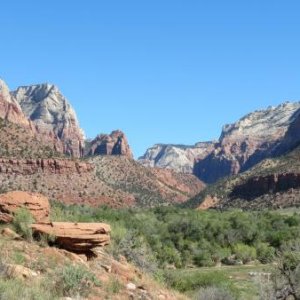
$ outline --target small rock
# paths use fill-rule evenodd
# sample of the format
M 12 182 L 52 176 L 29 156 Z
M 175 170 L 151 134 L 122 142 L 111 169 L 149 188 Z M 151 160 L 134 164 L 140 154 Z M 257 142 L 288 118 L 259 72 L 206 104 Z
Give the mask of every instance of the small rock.
M 16 240 L 20 240 L 22 239 L 21 236 L 16 233 L 16 232 L 9 228 L 4 228 L 1 232 L 1 234 L 5 237 Z
M 132 291 L 135 290 L 136 290 L 136 285 L 130 282 L 129 282 L 126 286 L 127 289 Z
M 5 265 L 6 269 L 5 272 L 7 277 L 11 278 L 26 279 L 30 279 L 38 276 L 38 274 L 34 271 L 21 265 L 20 265 L 9 264 Z
M 101 266 L 106 272 L 111 273 L 111 268 L 112 270 L 111 266 L 107 265 L 101 264 Z

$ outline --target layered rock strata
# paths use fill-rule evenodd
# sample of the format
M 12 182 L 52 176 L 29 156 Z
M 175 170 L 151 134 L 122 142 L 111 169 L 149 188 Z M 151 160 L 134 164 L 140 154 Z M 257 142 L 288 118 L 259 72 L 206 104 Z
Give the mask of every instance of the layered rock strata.
M 21 208 L 25 208 L 29 210 L 33 217 L 36 222 L 42 223 L 49 222 L 50 207 L 48 199 L 41 194 L 24 192 L 20 191 L 16 191 L 12 192 L 5 193 L 0 195 L 0 221 L 7 223 L 12 221 L 15 213 Z

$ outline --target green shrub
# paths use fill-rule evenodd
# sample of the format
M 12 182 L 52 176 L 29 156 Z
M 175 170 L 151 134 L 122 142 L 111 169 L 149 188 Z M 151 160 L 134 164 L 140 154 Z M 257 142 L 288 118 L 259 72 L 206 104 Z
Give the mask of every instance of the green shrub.
M 32 232 L 31 225 L 34 221 L 33 217 L 29 211 L 25 208 L 20 208 L 15 212 L 13 220 L 13 224 L 12 222 L 14 228 L 17 233 L 27 240 L 30 241 L 32 240 Z
M 275 258 L 275 249 L 267 244 L 268 243 L 260 243 L 256 245 L 257 257 L 260 262 L 264 264 L 271 263 Z
M 106 286 L 106 291 L 111 294 L 115 294 L 119 293 L 123 286 L 122 285 L 118 279 L 117 278 L 114 278 L 110 279 L 110 280 Z
M 174 207 L 158 207 L 151 209 L 130 208 L 124 209 L 114 209 L 107 207 L 92 208 L 84 205 L 67 205 L 52 201 L 52 221 L 62 220 L 67 221 L 108 222 L 112 227 L 112 242 L 109 249 L 114 256 L 123 255 L 131 262 L 144 269 L 144 271 L 153 273 L 157 272 L 157 268 L 163 268 L 170 263 L 181 269 L 192 264 L 199 266 L 211 266 L 234 254 L 245 263 L 256 258 L 256 250 L 259 259 L 263 262 L 272 262 L 273 251 L 278 251 L 284 245 L 300 238 L 300 215 L 295 214 L 291 217 L 270 211 L 251 211 L 246 212 L 234 210 L 230 211 L 199 211 Z M 269 245 L 269 247 L 264 246 L 259 244 Z
M 55 295 L 55 290 L 51 289 L 50 285 L 45 283 L 41 284 L 26 284 L 23 280 L 11 279 L 7 280 L 0 277 L 0 300 L 21 300 L 19 299 L 26 300 L 55 300 L 59 298 Z
M 219 287 L 227 288 L 230 290 L 235 290 L 232 284 L 223 272 L 219 271 L 208 272 L 204 272 L 200 270 L 190 270 L 192 271 L 174 272 L 169 271 L 165 272 L 165 281 L 167 285 L 181 292 L 195 291 L 201 288 L 212 287 L 212 286 Z
M 233 251 L 236 256 L 236 258 L 242 260 L 243 263 L 247 263 L 255 259 L 256 259 L 257 253 L 256 255 L 256 250 L 254 247 L 239 243 L 240 244 L 236 244 L 233 248 Z
M 206 252 L 202 252 L 194 257 L 194 263 L 196 266 L 203 267 L 210 267 L 215 265 L 215 263 L 212 258 L 211 254 Z
M 196 297 L 195 295 L 195 300 L 232 300 L 236 299 L 236 298 L 231 291 L 225 288 L 221 287 L 210 286 L 210 287 L 201 288 L 197 293 Z
M 99 285 L 99 282 L 93 273 L 90 272 L 85 268 L 81 266 L 69 265 L 64 267 L 57 270 L 55 274 L 55 287 L 59 293 L 65 296 L 74 297 L 81 296 L 85 297 L 90 293 L 91 287 L 95 285 Z

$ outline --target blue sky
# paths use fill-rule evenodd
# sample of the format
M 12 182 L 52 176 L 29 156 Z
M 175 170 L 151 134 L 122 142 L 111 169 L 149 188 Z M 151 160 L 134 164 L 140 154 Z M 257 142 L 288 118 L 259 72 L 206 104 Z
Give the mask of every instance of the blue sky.
M 47 82 L 56 84 L 76 109 L 80 123 L 89 138 L 101 132 L 109 132 L 114 129 L 122 129 L 127 135 L 131 146 L 136 156 L 140 155 L 150 146 L 158 142 L 170 143 L 193 144 L 198 141 L 218 138 L 223 124 L 233 122 L 250 111 L 281 103 L 287 100 L 295 101 L 300 99 L 300 1 L 281 1 L 253 1 L 135 0 L 103 1 L 99 0 L 71 1 L 65 0 L 37 1 L 10 1 L 1 2 L 0 35 L 0 75 L 12 89 L 20 85 Z

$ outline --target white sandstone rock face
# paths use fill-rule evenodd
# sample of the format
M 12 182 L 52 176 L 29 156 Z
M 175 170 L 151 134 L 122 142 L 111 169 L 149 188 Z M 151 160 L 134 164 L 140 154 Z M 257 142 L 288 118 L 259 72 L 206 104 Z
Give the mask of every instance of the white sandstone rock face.
M 247 138 L 256 139 L 260 139 L 265 140 L 266 138 L 271 139 L 276 139 L 280 136 L 284 135 L 288 129 L 291 123 L 297 118 L 299 114 L 298 110 L 300 109 L 300 102 L 286 102 L 276 107 L 269 107 L 265 110 L 256 111 L 245 116 L 235 123 L 224 126 L 222 132 L 220 139 L 221 142 L 232 140 L 243 140 Z
M 9 89 L 5 82 L 1 79 L 0 80 L 0 94 L 4 100 L 5 99 L 7 102 L 12 103 L 13 103 L 13 98 L 11 97 Z
M 37 85 L 25 86 L 19 87 L 16 91 L 12 92 L 13 96 L 20 105 L 25 114 L 36 126 L 37 130 L 41 133 L 49 134 L 54 133 L 54 135 L 62 141 L 63 145 L 63 152 L 72 156 L 79 157 L 83 155 L 84 141 L 85 137 L 83 131 L 79 126 L 76 114 L 74 110 L 66 99 L 55 85 L 47 84 L 39 84 Z
M 214 142 L 202 142 L 204 143 L 199 143 L 193 146 L 173 145 L 161 144 L 157 144 L 147 150 L 145 154 L 137 160 L 142 164 L 146 166 L 163 168 L 170 169 L 183 173 L 193 173 L 194 162 L 196 158 L 202 158 L 209 154 L 214 148 Z

